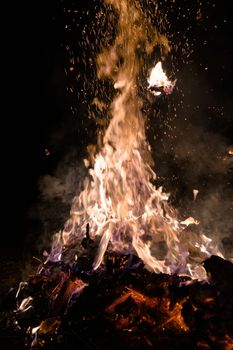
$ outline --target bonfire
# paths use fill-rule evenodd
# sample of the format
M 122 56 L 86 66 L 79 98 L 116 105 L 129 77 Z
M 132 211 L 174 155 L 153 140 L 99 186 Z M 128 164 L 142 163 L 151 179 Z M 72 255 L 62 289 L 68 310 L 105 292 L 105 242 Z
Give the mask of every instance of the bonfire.
M 220 251 L 204 233 L 194 234 L 188 227 L 199 223 L 191 217 L 180 221 L 179 215 L 169 202 L 169 194 L 156 185 L 156 174 L 150 163 L 151 156 L 145 130 L 146 118 L 142 111 L 143 102 L 138 91 L 139 82 L 146 59 L 158 46 L 165 57 L 170 48 L 166 39 L 153 27 L 140 6 L 132 0 L 105 0 L 106 7 L 111 5 L 118 17 L 115 39 L 111 46 L 103 48 L 96 60 L 98 79 L 111 81 L 115 92 L 109 111 L 111 119 L 97 147 L 99 151 L 91 154 L 84 161 L 89 170 L 89 175 L 85 180 L 82 192 L 73 199 L 70 215 L 62 230 L 54 235 L 50 252 L 44 254 L 43 260 L 35 274 L 25 282 L 21 282 L 17 291 L 10 291 L 14 307 L 5 313 L 5 328 L 15 340 L 15 348 L 36 349 L 177 349 L 181 346 L 194 349 L 224 349 L 229 350 L 233 348 L 232 299 L 232 285 L 227 280 L 233 277 L 232 263 L 225 260 Z M 147 71 L 147 85 L 143 88 L 155 99 L 163 95 L 170 95 L 176 87 L 176 79 L 169 79 L 163 68 L 163 62 L 158 58 Z

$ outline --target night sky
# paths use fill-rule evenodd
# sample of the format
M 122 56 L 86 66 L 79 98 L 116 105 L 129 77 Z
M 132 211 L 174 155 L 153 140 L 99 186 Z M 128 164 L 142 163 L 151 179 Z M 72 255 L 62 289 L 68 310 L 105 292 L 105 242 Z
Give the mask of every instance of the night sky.
M 39 1 L 23 1 L 11 6 L 4 11 L 6 17 L 4 29 L 5 36 L 1 44 L 4 61 L 2 68 L 3 79 L 2 138 L 7 138 L 2 144 L 2 192 L 4 245 L 2 243 L 2 255 L 10 257 L 29 254 L 32 246 L 44 232 L 43 217 L 50 218 L 50 225 L 54 231 L 68 212 L 70 205 L 62 203 L 61 197 L 46 201 L 39 190 L 43 177 L 47 174 L 64 178 L 61 168 L 65 172 L 81 163 L 89 143 L 95 143 L 97 126 L 93 119 L 88 118 L 87 102 L 93 97 L 93 91 L 86 86 L 91 96 L 85 98 L 81 90 L 85 85 L 82 76 L 79 83 L 75 80 L 75 71 L 92 78 L 92 69 L 83 63 L 83 58 L 91 58 L 93 53 L 82 43 L 83 39 L 82 31 L 95 15 L 96 11 L 101 7 L 101 1 L 71 1 L 41 0 Z M 168 31 L 170 38 L 178 44 L 173 46 L 172 54 L 168 59 L 168 67 L 178 79 L 177 89 L 170 100 L 165 99 L 153 104 L 150 110 L 148 137 L 152 146 L 153 154 L 161 183 L 169 190 L 175 190 L 174 203 L 186 208 L 187 201 L 191 196 L 191 189 L 198 186 L 204 189 L 217 189 L 227 191 L 227 203 L 232 203 L 230 198 L 232 182 L 230 161 L 224 166 L 216 166 L 218 157 L 228 157 L 227 150 L 233 143 L 232 63 L 233 59 L 233 37 L 231 3 L 229 0 L 218 0 L 206 2 L 200 7 L 197 0 L 160 1 L 160 7 L 166 9 L 169 25 Z M 186 38 L 194 53 L 187 57 L 188 50 L 182 51 Z M 198 155 L 201 156 L 201 165 L 196 173 Z M 188 193 L 183 204 L 180 199 L 182 193 Z M 55 214 L 60 208 L 63 214 L 58 218 Z M 145 0 L 146 6 L 152 6 L 153 1 Z M 78 58 L 72 66 L 70 61 L 72 57 Z M 163 117 L 158 113 L 159 107 L 164 113 Z M 72 48 L 72 53 L 66 49 L 67 45 Z M 70 13 L 67 9 L 79 11 Z M 229 182 L 228 187 L 221 182 Z M 207 191 L 202 202 L 207 199 Z M 69 92 L 72 86 L 74 93 Z M 71 196 L 71 190 L 66 198 Z M 67 24 L 71 30 L 66 29 Z M 194 138 L 196 132 L 199 136 Z

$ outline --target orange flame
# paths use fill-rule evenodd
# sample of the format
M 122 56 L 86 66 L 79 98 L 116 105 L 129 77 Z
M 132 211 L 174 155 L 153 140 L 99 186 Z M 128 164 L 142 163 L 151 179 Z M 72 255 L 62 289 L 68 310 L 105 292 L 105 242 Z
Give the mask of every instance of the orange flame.
M 126 292 L 115 300 L 104 310 L 109 314 L 115 314 L 115 310 L 117 306 L 124 303 L 130 298 L 134 301 L 135 305 L 135 310 L 132 310 L 131 314 L 126 317 L 121 315 L 117 315 L 117 328 L 125 328 L 130 327 L 129 318 L 133 318 L 133 314 L 140 315 L 140 319 L 142 319 L 156 328 L 163 329 L 174 329 L 181 332 L 188 332 L 189 328 L 186 324 L 182 315 L 183 304 L 188 299 L 185 298 L 179 302 L 177 302 L 172 306 L 169 298 L 167 297 L 159 298 L 155 296 L 151 297 L 143 294 L 131 288 L 127 288 Z M 149 315 L 149 311 L 155 314 L 158 309 L 160 310 L 162 320 L 163 320 L 161 324 L 156 325 L 155 319 Z

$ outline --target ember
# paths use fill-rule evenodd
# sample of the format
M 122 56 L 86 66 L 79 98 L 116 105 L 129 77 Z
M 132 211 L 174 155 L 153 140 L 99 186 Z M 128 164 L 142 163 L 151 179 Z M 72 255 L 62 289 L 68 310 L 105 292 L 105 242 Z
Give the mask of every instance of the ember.
M 213 256 L 204 263 L 210 278 L 210 283 L 199 282 L 186 276 L 159 274 L 152 273 L 146 270 L 141 260 L 135 256 L 112 253 L 106 253 L 105 258 L 105 268 L 90 272 L 88 268 L 90 264 L 89 257 L 83 258 L 78 269 L 78 262 L 72 265 L 59 262 L 54 263 L 50 262 L 44 263 L 40 273 L 21 286 L 17 299 L 17 306 L 14 295 L 11 291 L 4 306 L 1 322 L 3 332 L 8 334 L 14 342 L 14 348 L 57 349 L 106 349 L 110 348 L 135 349 L 149 349 L 155 346 L 161 349 L 177 349 L 184 346 L 194 349 L 232 349 L 233 343 L 232 335 L 233 327 L 232 313 L 233 309 L 232 289 L 233 265 L 229 262 Z M 218 276 L 223 269 L 228 273 L 219 281 Z M 8 311 L 15 305 L 16 311 Z
M 89 147 L 90 160 L 84 160 L 87 167 L 93 164 L 84 183 L 84 189 L 73 201 L 70 216 L 62 230 L 54 235 L 51 251 L 45 254 L 44 259 L 38 267 L 37 273 L 26 282 L 21 283 L 17 292 L 11 290 L 3 307 L 2 325 L 4 330 L 15 341 L 14 348 L 53 349 L 148 349 L 152 348 L 167 349 L 177 349 L 182 346 L 194 349 L 233 349 L 232 284 L 227 280 L 233 277 L 232 263 L 224 260 L 220 251 L 204 233 L 195 234 L 188 230 L 189 225 L 198 225 L 198 221 L 192 216 L 180 221 L 177 211 L 168 203 L 169 195 L 160 187 L 156 187 L 156 175 L 151 166 L 150 147 L 146 139 L 143 103 L 138 92 L 141 69 L 157 47 L 165 58 L 169 48 L 168 42 L 152 25 L 136 2 L 128 0 L 105 0 L 105 6 L 110 6 L 119 19 L 114 41 L 100 52 L 97 58 L 98 79 L 112 81 L 115 93 L 109 112 L 112 118 L 97 147 Z M 143 87 L 146 92 L 150 91 L 157 99 L 162 94 L 171 95 L 177 80 L 170 81 L 163 70 L 158 56 L 156 66 L 147 75 L 149 86 Z M 195 200 L 199 190 L 193 190 Z M 72 65 L 69 71 L 76 72 Z M 51 151 L 45 150 L 45 154 L 49 155 Z M 102 101 L 99 105 L 104 110 Z

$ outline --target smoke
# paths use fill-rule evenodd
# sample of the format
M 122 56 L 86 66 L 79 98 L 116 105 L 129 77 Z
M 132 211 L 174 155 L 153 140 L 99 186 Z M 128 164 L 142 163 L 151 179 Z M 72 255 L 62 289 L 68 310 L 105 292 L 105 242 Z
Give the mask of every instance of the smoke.
M 217 244 L 220 244 L 224 252 L 226 258 L 232 258 L 233 229 L 232 210 L 232 201 L 233 191 L 227 191 L 223 187 L 222 190 L 219 188 L 213 192 L 210 192 L 203 195 L 196 202 L 193 210 L 200 221 L 200 227 L 202 231 L 207 233 L 209 237 L 213 237 Z
M 39 195 L 31 209 L 28 215 L 28 219 L 29 225 L 26 246 L 35 248 L 35 254 L 40 254 L 45 250 L 49 250 L 51 245 L 51 241 L 53 234 L 63 228 L 64 223 L 70 215 L 70 208 L 73 198 L 81 192 L 85 176 L 87 176 L 87 171 L 82 160 L 78 157 L 77 152 L 74 151 L 64 156 L 51 174 L 46 174 L 40 177 L 38 181 Z
M 227 161 L 225 161 L 224 156 L 227 155 L 227 147 L 226 140 L 220 135 L 206 130 L 202 127 L 190 124 L 185 128 L 179 125 L 179 131 L 180 135 L 178 135 L 173 143 L 172 154 L 180 165 L 189 184 L 197 187 L 204 178 L 209 177 L 224 175 L 227 170 L 229 165 Z M 182 135 L 182 131 L 186 133 Z M 170 146 L 166 144 L 166 147 Z
M 153 131 L 150 130 L 150 142 L 152 146 L 155 166 L 159 181 L 171 195 L 172 204 L 178 209 L 181 216 L 194 216 L 200 223 L 196 229 L 214 239 L 215 243 L 221 248 L 226 257 L 232 256 L 233 240 L 233 201 L 232 178 L 233 158 L 230 151 L 232 140 L 228 137 L 225 129 L 229 126 L 229 111 L 216 91 L 212 91 L 212 81 L 205 78 L 201 74 L 197 77 L 193 77 L 193 73 L 197 70 L 194 63 L 190 70 L 186 69 L 179 75 L 176 89 L 169 107 L 161 114 L 155 110 L 150 121 Z M 193 188 L 199 191 L 195 201 L 193 197 Z M 158 109 L 164 106 L 162 99 Z
M 39 183 L 39 189 L 41 194 L 41 198 L 46 201 L 56 200 L 60 200 L 60 202 L 66 204 L 71 204 L 72 198 L 80 192 L 82 188 L 82 184 L 85 172 L 84 167 L 81 161 L 71 162 L 69 160 L 70 156 L 66 156 L 66 159 L 61 162 L 58 166 L 53 175 L 46 175 L 40 178 Z

